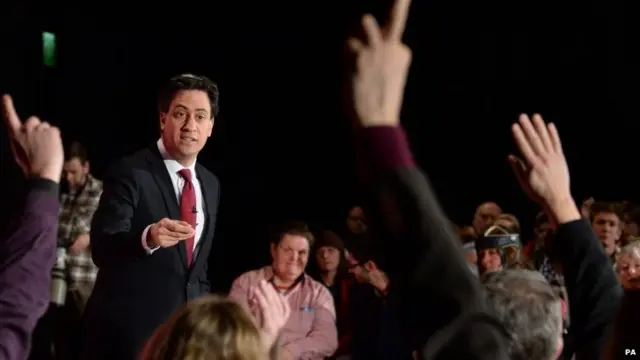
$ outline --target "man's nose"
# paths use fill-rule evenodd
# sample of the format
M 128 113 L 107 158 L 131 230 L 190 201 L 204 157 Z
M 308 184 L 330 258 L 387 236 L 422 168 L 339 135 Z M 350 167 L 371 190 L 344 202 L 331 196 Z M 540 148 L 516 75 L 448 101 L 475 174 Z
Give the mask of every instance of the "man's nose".
M 195 130 L 197 122 L 194 115 L 189 115 L 183 126 L 183 129 L 188 130 Z

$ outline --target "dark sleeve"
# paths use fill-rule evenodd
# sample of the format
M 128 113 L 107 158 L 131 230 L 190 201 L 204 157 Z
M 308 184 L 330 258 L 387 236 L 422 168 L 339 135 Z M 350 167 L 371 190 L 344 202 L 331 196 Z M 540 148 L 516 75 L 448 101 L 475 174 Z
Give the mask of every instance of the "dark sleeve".
M 133 225 L 132 219 L 138 202 L 139 189 L 135 180 L 132 167 L 123 162 L 121 162 L 110 168 L 107 172 L 103 181 L 103 192 L 97 209 L 92 220 L 90 238 L 92 250 L 92 257 L 95 264 L 101 268 L 120 264 L 124 261 L 129 261 L 148 256 L 142 245 L 142 233 L 145 227 L 139 228 Z
M 428 339 L 440 330 L 452 324 L 463 313 L 487 313 L 487 307 L 481 286 L 469 269 L 460 250 L 459 241 L 438 202 L 424 173 L 415 165 L 403 129 L 393 127 L 377 127 L 363 130 L 359 140 L 362 148 L 360 164 L 366 164 L 366 169 L 360 173 L 366 177 L 365 182 L 371 191 L 373 201 L 367 208 L 372 216 L 373 240 L 379 246 L 387 261 L 382 267 L 388 272 L 391 282 L 390 291 L 396 291 L 402 300 L 401 317 L 412 331 L 416 347 L 422 347 Z M 503 332 L 493 323 L 477 321 L 467 324 L 457 331 L 452 340 L 437 358 L 493 359 L 506 359 Z M 429 351 L 438 346 L 432 343 Z
M 0 244 L 0 359 L 25 359 L 29 353 L 32 333 L 39 318 L 45 313 L 50 301 L 51 272 L 55 258 L 59 211 L 58 184 L 46 179 L 32 179 L 29 184 L 26 200 L 23 210 L 13 214 L 14 218 L 7 234 L 3 238 Z
M 568 297 L 571 323 L 565 346 L 565 354 L 568 355 L 577 349 L 576 359 L 601 359 L 607 337 L 611 326 L 615 319 L 622 295 L 622 290 L 618 282 L 611 263 L 605 253 L 590 224 L 585 220 L 581 219 L 560 225 L 557 230 L 552 251 L 556 253 L 563 267 Z

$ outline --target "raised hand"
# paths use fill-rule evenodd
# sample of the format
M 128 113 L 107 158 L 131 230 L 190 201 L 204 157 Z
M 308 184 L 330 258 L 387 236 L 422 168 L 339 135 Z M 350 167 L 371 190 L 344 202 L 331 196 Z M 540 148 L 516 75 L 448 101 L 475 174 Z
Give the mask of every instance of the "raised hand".
M 5 95 L 2 99 L 2 107 L 3 117 L 7 126 L 14 158 L 26 176 L 34 176 L 43 178 L 58 182 L 60 181 L 64 159 L 64 154 L 61 136 L 58 128 L 52 126 L 46 122 L 42 122 L 36 117 L 31 117 L 23 124 L 17 114 L 11 96 Z
M 277 339 L 281 330 L 288 320 L 291 312 L 287 300 L 277 292 L 273 286 L 265 280 L 262 280 L 254 290 L 254 296 L 260 310 L 262 323 L 261 324 L 265 344 L 269 350 Z
M 363 16 L 362 23 L 365 36 L 361 39 L 353 37 L 347 40 L 347 44 L 355 58 L 355 70 L 351 76 L 352 106 L 360 126 L 366 127 L 377 126 L 397 126 L 399 123 L 405 85 L 411 58 L 411 50 L 402 42 L 402 38 L 406 24 L 411 0 L 395 0 L 389 22 L 384 28 L 380 27 L 373 16 L 369 14 Z
M 545 208 L 568 201 L 572 201 L 570 190 L 570 178 L 567 163 L 562 149 L 562 145 L 556 128 L 553 123 L 546 125 L 540 115 L 534 115 L 532 122 L 527 115 L 521 115 L 518 123 L 512 126 L 513 137 L 522 155 L 523 159 L 510 155 L 509 160 L 521 186 L 528 196 Z

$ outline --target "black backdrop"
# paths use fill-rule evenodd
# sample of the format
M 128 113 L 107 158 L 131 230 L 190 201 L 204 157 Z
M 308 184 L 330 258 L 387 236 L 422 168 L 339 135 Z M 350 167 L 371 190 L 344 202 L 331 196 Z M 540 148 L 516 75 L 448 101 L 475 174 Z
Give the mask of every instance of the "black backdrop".
M 265 230 L 276 221 L 293 217 L 331 226 L 341 225 L 347 209 L 357 199 L 358 189 L 353 183 L 348 125 L 341 108 L 342 42 L 359 15 L 368 8 L 380 14 L 386 3 L 378 1 L 327 1 L 272 5 L 264 2 L 234 2 L 189 8 L 153 9 L 140 5 L 141 11 L 95 5 L 93 9 L 28 8 L 8 10 L 2 18 L 2 62 L 0 90 L 14 93 L 21 114 L 37 114 L 61 127 L 66 140 L 77 139 L 89 146 L 94 173 L 99 177 L 108 163 L 157 139 L 156 92 L 169 76 L 185 72 L 204 73 L 221 85 L 221 111 L 211 139 L 199 160 L 221 177 L 222 187 L 220 238 L 234 263 L 231 275 L 266 257 Z M 478 202 L 494 199 L 527 222 L 536 210 L 520 193 L 504 158 L 513 149 L 508 128 L 519 112 L 540 112 L 558 124 L 569 158 L 575 195 L 610 199 L 635 198 L 635 142 L 638 125 L 632 122 L 631 104 L 636 85 L 630 91 L 632 66 L 625 61 L 625 43 L 633 43 L 625 31 L 625 8 L 621 0 L 499 2 L 414 0 L 405 41 L 415 50 L 403 119 L 419 162 L 430 175 L 441 200 L 454 222 L 468 223 Z M 58 34 L 58 66 L 55 70 L 41 68 L 41 35 L 43 29 Z M 18 176 L 8 157 L 6 136 L 2 131 L 2 175 Z

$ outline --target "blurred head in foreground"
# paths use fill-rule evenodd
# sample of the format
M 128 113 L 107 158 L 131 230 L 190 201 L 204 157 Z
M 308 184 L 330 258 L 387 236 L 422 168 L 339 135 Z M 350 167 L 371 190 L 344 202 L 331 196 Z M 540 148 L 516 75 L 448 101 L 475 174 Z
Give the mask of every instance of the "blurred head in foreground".
M 521 269 L 506 269 L 502 271 L 491 273 L 484 278 L 488 296 L 489 304 L 498 318 L 511 336 L 511 340 L 508 346 L 511 360 L 556 360 L 563 348 L 563 327 L 562 304 L 561 300 L 546 279 L 538 272 Z
M 193 301 L 174 314 L 165 324 L 158 328 L 146 345 L 140 359 L 145 360 L 266 360 L 270 359 L 269 351 L 263 341 L 260 331 L 248 313 L 237 303 L 229 299 L 216 296 L 208 296 Z

